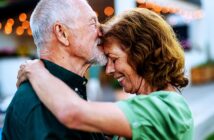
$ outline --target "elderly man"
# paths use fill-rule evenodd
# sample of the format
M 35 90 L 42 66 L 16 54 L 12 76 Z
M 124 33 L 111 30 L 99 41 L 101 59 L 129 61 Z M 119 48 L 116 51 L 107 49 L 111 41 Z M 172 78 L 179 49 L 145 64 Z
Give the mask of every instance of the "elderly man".
M 99 28 L 99 23 L 95 13 L 85 0 L 41 0 L 38 4 L 33 12 L 30 22 L 33 34 L 34 41 L 37 47 L 38 53 L 40 57 L 43 61 L 47 69 L 54 75 L 66 83 L 70 88 L 74 89 L 79 96 L 86 99 L 86 84 L 87 80 L 83 77 L 88 68 L 93 64 L 106 64 L 106 59 L 99 45 L 100 39 L 98 38 L 102 35 Z M 8 109 L 2 135 L 4 140 L 51 140 L 55 139 L 60 140 L 89 140 L 104 139 L 102 134 L 84 132 L 75 130 L 68 129 L 59 122 L 57 120 L 53 115 L 39 100 L 29 82 L 25 82 L 19 87 Z

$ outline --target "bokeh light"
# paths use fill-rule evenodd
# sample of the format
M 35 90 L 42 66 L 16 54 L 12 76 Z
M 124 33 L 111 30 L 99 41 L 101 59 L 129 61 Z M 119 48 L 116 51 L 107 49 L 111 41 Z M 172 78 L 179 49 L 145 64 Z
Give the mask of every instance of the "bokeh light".
M 10 18 L 7 20 L 7 25 L 13 26 L 14 24 L 14 19 Z
M 12 32 L 12 26 L 8 25 L 5 25 L 4 29 L 4 33 L 7 35 L 11 34 Z
M 150 2 L 146 2 L 146 6 L 148 9 L 152 9 L 154 5 L 154 4 Z
M 28 28 L 27 31 L 28 35 L 31 36 L 32 36 L 32 32 L 31 28 Z
M 25 20 L 27 21 L 22 22 L 22 28 L 24 29 L 28 29 L 30 25 L 29 21 Z
M 162 9 L 162 7 L 156 4 L 153 5 L 153 9 L 156 13 L 160 13 Z
M 24 31 L 24 30 L 20 25 L 18 28 L 17 26 L 16 33 L 16 34 L 20 36 L 21 35 L 23 35 Z
M 161 12 L 165 14 L 167 14 L 169 12 L 169 8 L 167 7 L 162 7 L 162 8 Z
M 0 30 L 2 27 L 2 23 L 0 21 Z
M 114 13 L 114 9 L 111 7 L 109 6 L 104 9 L 104 14 L 107 16 L 112 16 Z
M 19 16 L 19 20 L 22 22 L 26 21 L 27 17 L 28 16 L 24 13 L 21 13 Z

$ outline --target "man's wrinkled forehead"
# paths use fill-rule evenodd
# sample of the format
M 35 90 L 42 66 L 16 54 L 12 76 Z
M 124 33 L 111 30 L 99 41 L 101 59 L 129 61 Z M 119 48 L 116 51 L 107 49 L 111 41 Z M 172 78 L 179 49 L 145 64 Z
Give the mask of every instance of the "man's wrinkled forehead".
M 92 8 L 86 0 L 76 0 L 75 4 L 76 2 L 76 4 L 80 9 L 81 11 L 81 9 L 85 10 L 89 12 L 92 12 L 94 10 Z
M 90 16 L 93 17 L 97 19 L 97 15 L 95 11 L 89 6 L 87 11 Z

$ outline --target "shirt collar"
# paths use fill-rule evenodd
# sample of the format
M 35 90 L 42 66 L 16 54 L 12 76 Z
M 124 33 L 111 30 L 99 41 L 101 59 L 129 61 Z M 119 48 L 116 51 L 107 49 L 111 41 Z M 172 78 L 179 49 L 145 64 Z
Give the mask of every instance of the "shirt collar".
M 43 63 L 44 61 L 45 66 L 49 71 L 50 73 L 61 80 L 65 83 L 71 88 L 78 94 L 79 94 L 79 96 L 85 99 L 87 99 L 86 93 L 86 89 L 87 79 L 84 77 L 82 77 L 62 67 L 54 63 L 47 60 L 42 59 Z

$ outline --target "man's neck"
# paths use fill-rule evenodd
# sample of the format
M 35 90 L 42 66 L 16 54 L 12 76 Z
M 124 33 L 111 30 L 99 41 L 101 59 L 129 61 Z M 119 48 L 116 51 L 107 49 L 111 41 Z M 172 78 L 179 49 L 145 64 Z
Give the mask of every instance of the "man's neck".
M 78 58 L 64 55 L 62 56 L 63 55 L 59 55 L 57 54 L 59 53 L 45 56 L 41 56 L 41 59 L 49 60 L 50 61 L 70 71 L 82 77 L 86 74 L 86 72 L 91 65 L 92 64 L 89 64 Z

